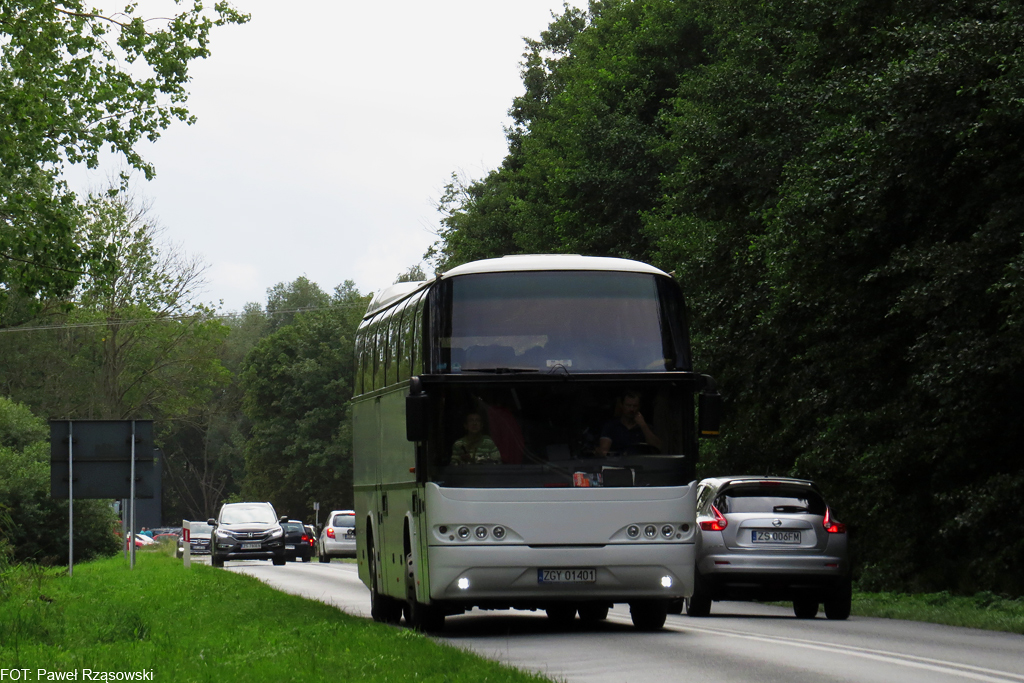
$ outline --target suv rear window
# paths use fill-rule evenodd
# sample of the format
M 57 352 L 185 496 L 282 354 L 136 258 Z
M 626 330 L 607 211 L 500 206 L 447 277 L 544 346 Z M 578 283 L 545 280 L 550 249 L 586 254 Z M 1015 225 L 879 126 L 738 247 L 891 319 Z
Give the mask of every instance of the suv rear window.
M 806 513 L 824 516 L 826 509 L 825 501 L 816 492 L 802 488 L 796 489 L 777 486 L 745 486 L 727 489 L 719 495 L 715 502 L 715 506 L 722 514 L 733 513 L 764 513 L 769 514 Z
M 335 516 L 333 522 L 333 526 L 342 527 L 355 527 L 354 519 L 354 515 L 342 515 L 340 514 Z

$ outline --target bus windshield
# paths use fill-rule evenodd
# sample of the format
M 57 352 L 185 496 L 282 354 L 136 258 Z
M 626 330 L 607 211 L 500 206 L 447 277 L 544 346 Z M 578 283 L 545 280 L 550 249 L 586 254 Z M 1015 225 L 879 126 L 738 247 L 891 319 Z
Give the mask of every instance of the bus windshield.
M 468 488 L 524 488 L 590 486 L 682 486 L 693 478 L 694 461 L 684 456 L 693 431 L 679 417 L 692 411 L 689 385 L 675 381 L 566 383 L 557 379 L 512 384 L 498 379 L 434 388 L 445 422 L 435 441 L 429 479 L 442 486 Z M 635 426 L 637 412 L 643 416 L 646 432 Z
M 675 348 L 665 308 L 654 275 L 643 273 L 600 271 L 531 271 L 471 274 L 450 279 L 449 319 L 443 323 L 438 371 L 451 373 L 516 371 L 533 372 L 627 372 L 679 370 L 686 364 L 682 353 Z

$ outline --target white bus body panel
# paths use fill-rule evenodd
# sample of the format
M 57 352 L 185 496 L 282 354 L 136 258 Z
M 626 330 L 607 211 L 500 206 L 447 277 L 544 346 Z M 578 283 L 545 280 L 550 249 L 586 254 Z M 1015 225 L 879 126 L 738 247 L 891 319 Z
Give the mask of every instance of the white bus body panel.
M 648 598 L 678 598 L 692 595 L 695 552 L 695 486 L 664 488 L 645 487 L 529 489 L 451 489 L 429 483 L 425 486 L 430 597 L 434 600 L 525 602 L 552 599 L 605 599 L 616 602 Z M 595 583 L 539 584 L 538 568 L 596 569 Z M 491 529 L 498 524 L 507 531 L 503 540 L 477 540 L 475 530 L 479 525 Z M 640 539 L 629 539 L 626 530 L 634 523 L 641 528 Z M 652 524 L 658 530 L 655 539 L 646 539 L 642 530 Z M 661 527 L 671 523 L 676 530 L 671 538 L 664 538 Z M 457 530 L 464 525 L 470 529 L 469 539 L 460 541 Z

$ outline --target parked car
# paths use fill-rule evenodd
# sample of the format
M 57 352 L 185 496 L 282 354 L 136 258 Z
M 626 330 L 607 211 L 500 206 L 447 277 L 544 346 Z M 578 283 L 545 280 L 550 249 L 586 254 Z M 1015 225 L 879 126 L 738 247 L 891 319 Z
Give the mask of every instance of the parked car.
M 285 533 L 285 554 L 287 560 L 309 562 L 312 558 L 313 552 L 312 537 L 306 532 L 306 526 L 300 521 L 290 520 L 281 524 Z
M 210 554 L 210 544 L 213 527 L 206 522 L 192 521 L 190 524 L 190 555 L 206 555 Z M 177 550 L 176 554 L 179 559 L 183 557 L 184 553 L 184 545 L 183 536 L 179 536 L 177 543 Z
M 707 616 L 715 600 L 749 600 L 792 601 L 795 614 L 800 618 L 815 618 L 822 602 L 828 619 L 847 619 L 851 610 L 851 583 L 846 526 L 836 519 L 817 486 L 812 481 L 788 478 L 746 476 L 705 479 L 699 483 L 697 495 L 698 544 L 693 596 L 684 602 L 689 616 Z
M 344 558 L 356 558 L 356 537 L 355 514 L 354 510 L 337 510 L 331 512 L 317 542 L 317 551 L 320 563 L 328 563 L 333 557 Z
M 268 502 L 243 502 L 239 503 L 225 503 L 221 508 L 217 518 L 208 520 L 208 524 L 214 528 L 211 537 L 211 565 L 222 568 L 226 559 L 271 559 L 275 565 L 282 565 L 286 563 L 283 522 L 287 517 L 278 518 L 273 506 Z

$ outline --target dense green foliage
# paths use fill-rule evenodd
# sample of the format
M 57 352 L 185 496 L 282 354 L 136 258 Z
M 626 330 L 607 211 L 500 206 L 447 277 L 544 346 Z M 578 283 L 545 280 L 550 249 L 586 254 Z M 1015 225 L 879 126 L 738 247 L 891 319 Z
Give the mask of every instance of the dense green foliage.
M 134 572 L 118 557 L 76 567 L 73 578 L 32 566 L 0 574 L 0 659 L 5 667 L 52 671 L 77 673 L 80 681 L 85 668 L 100 672 L 152 672 L 151 679 L 161 681 L 207 681 L 248 683 L 293 681 L 428 682 L 542 682 L 550 679 L 508 667 L 405 629 L 399 629 L 346 614 L 335 607 L 277 591 L 252 577 L 195 563 L 189 571 L 162 550 L 140 552 Z
M 245 412 L 253 425 L 245 446 L 246 478 L 242 491 L 247 499 L 272 500 L 279 513 L 308 520 L 313 502 L 321 502 L 324 510 L 352 507 L 351 422 L 349 404 L 354 384 L 354 334 L 368 303 L 350 280 L 337 288 L 332 296 L 324 295 L 326 307 L 298 314 L 292 324 L 283 326 L 259 342 L 247 356 L 241 371 Z M 288 287 L 277 287 L 270 293 L 309 292 L 312 284 L 302 278 Z
M 68 500 L 50 499 L 50 450 L 48 425 L 26 407 L 0 396 L 0 570 L 6 561 L 66 564 L 68 553 Z M 74 510 L 74 546 L 76 562 L 115 552 L 120 545 L 114 534 L 116 517 L 108 501 L 76 500 Z
M 506 253 L 551 251 L 634 257 L 676 272 L 691 306 L 697 368 L 717 376 L 729 406 L 723 440 L 705 452 L 703 470 L 708 475 L 775 472 L 818 479 L 852 530 L 864 587 L 1024 591 L 1024 520 L 1013 512 L 1024 491 L 1024 346 L 1022 318 L 1024 187 L 1024 7 L 1020 2 L 809 0 L 756 3 L 732 0 L 594 0 L 587 12 L 568 8 L 526 51 L 523 72 L 525 94 L 513 103 L 508 154 L 501 167 L 475 183 L 454 180 L 442 200 L 443 230 L 432 254 L 439 267 Z
M 141 139 L 155 140 L 174 120 L 192 122 L 185 105 L 190 62 L 209 56 L 209 33 L 214 26 L 247 21 L 224 1 L 207 11 L 200 2 L 180 2 L 174 14 L 155 20 L 138 15 L 136 3 L 104 16 L 78 0 L 0 0 L 0 326 L 16 324 L 39 312 L 47 298 L 68 295 L 88 267 L 96 268 L 110 257 L 109 251 L 78 239 L 83 209 L 59 174 L 67 163 L 84 163 L 95 169 L 102 148 L 122 155 L 129 166 L 152 176 L 154 170 L 135 150 Z

